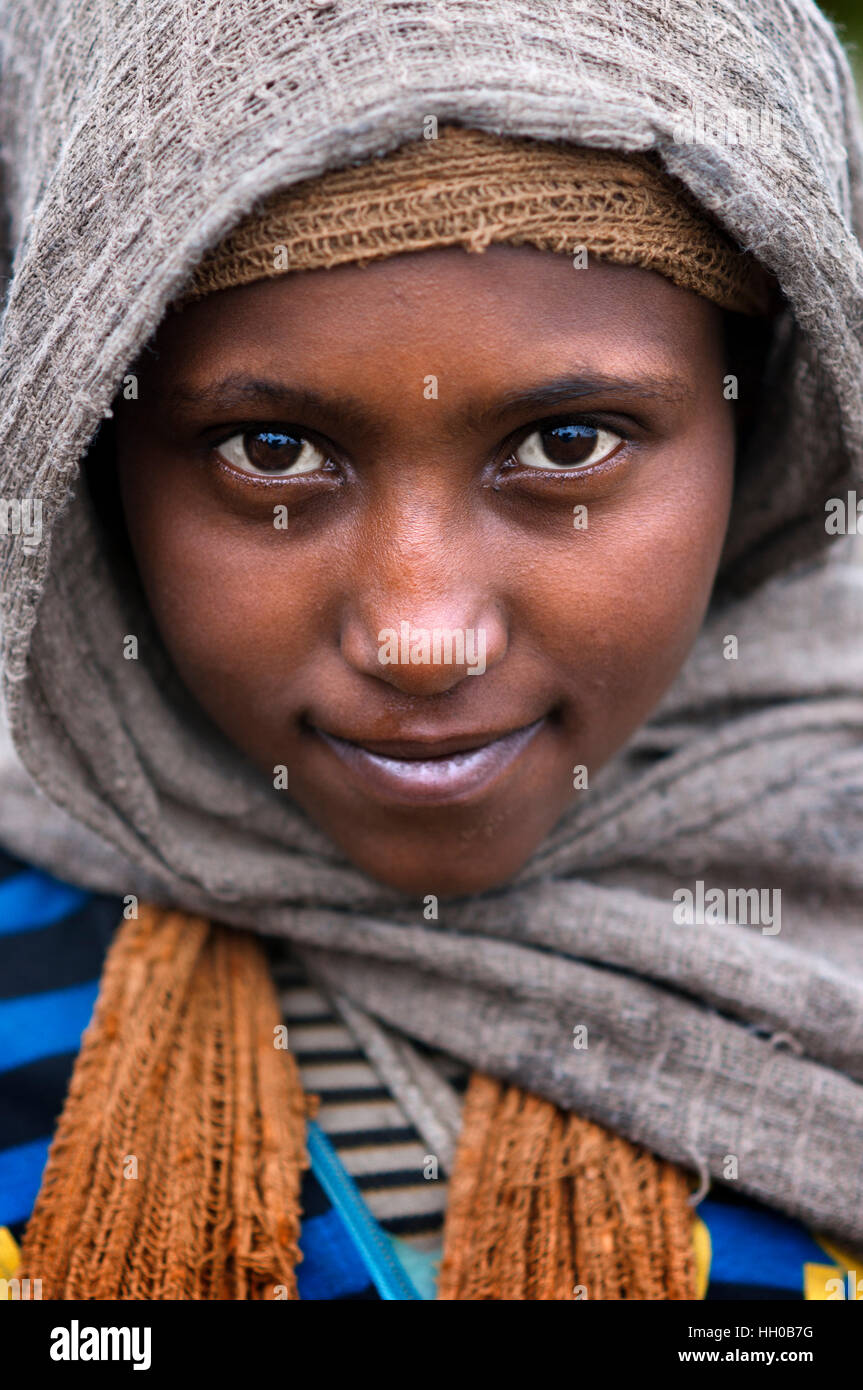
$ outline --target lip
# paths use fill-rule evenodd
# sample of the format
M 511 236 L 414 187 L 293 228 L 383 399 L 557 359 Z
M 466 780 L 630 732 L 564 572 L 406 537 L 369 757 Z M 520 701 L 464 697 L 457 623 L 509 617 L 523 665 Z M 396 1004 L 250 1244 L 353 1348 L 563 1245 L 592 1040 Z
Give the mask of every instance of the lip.
M 434 741 L 415 740 L 361 745 L 314 727 L 314 732 L 361 784 L 363 790 L 391 803 L 437 805 L 466 800 L 485 791 L 520 755 L 547 721 L 544 716 L 534 722 L 490 739 L 488 735 L 465 735 Z

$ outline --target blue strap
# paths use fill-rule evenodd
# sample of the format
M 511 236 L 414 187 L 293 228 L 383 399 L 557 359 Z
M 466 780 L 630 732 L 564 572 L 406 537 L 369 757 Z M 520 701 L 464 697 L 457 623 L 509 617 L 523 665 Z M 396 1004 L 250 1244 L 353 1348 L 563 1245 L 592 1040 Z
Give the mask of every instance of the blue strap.
M 362 1255 L 372 1280 L 382 1300 L 420 1300 L 420 1295 L 398 1258 L 386 1234 L 374 1219 L 354 1182 L 343 1166 L 324 1132 L 316 1122 L 309 1121 L 307 1143 L 312 1170 L 333 1206 L 337 1209 Z

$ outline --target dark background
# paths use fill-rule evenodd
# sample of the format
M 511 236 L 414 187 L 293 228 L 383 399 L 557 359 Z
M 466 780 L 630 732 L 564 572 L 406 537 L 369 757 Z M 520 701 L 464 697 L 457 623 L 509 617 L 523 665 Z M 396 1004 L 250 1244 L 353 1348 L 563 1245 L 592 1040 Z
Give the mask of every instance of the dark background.
M 824 0 L 820 7 L 836 24 L 841 38 L 849 52 L 857 77 L 858 85 L 863 91 L 863 0 Z

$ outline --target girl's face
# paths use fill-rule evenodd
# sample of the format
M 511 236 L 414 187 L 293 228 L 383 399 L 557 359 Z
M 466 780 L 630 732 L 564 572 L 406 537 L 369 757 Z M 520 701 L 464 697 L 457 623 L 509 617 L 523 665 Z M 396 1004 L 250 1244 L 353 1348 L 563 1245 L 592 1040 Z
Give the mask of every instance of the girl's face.
M 138 367 L 138 400 L 116 402 L 119 480 L 132 548 L 162 637 L 185 684 L 223 732 L 369 876 L 413 894 L 461 895 L 499 885 L 513 876 L 606 761 L 644 721 L 679 669 L 703 620 L 726 531 L 733 483 L 734 419 L 725 395 L 722 312 L 650 271 L 598 263 L 579 270 L 565 256 L 501 244 L 476 255 L 457 247 L 400 256 L 370 265 L 287 275 L 212 295 L 166 319 Z

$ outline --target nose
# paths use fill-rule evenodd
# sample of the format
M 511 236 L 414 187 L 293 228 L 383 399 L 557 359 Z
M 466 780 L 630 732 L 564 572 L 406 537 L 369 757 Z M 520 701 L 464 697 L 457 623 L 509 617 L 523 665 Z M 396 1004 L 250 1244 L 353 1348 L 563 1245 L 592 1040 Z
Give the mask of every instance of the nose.
M 496 666 L 507 652 L 508 630 L 504 607 L 490 580 L 487 552 L 480 546 L 454 542 L 430 519 L 413 518 L 394 528 L 392 524 L 375 527 L 374 543 L 363 545 L 363 559 L 351 568 L 351 588 L 342 617 L 340 644 L 342 657 L 354 671 L 380 679 L 404 694 L 429 697 L 449 692 L 465 680 L 474 679 Z

